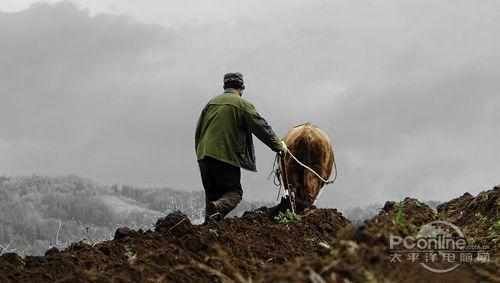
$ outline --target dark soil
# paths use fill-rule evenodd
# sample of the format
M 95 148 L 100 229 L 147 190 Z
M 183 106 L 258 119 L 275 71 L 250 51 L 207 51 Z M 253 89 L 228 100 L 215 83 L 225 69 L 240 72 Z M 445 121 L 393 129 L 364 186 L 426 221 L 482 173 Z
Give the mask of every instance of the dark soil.
M 158 220 L 155 231 L 135 231 L 124 227 L 116 231 L 114 240 L 103 242 L 92 246 L 82 242 L 74 244 L 62 251 L 50 249 L 45 256 L 21 258 L 15 254 L 0 255 L 0 282 L 210 282 L 441 282 L 500 282 L 499 263 L 495 263 L 495 256 L 489 264 L 464 264 L 454 271 L 443 274 L 432 273 L 414 262 L 391 263 L 388 242 L 390 235 L 415 235 L 421 225 L 437 219 L 445 219 L 461 227 L 466 235 L 473 235 L 478 242 L 490 244 L 492 248 L 498 248 L 498 235 L 492 228 L 498 219 L 500 189 L 496 188 L 482 193 L 475 197 L 469 194 L 440 205 L 437 212 L 415 199 L 407 198 L 401 202 L 387 202 L 379 214 L 356 228 L 336 209 L 313 209 L 306 212 L 298 223 L 280 224 L 273 220 L 276 209 L 263 209 L 246 213 L 242 218 L 229 218 L 217 224 L 192 225 L 188 218 L 178 211 Z

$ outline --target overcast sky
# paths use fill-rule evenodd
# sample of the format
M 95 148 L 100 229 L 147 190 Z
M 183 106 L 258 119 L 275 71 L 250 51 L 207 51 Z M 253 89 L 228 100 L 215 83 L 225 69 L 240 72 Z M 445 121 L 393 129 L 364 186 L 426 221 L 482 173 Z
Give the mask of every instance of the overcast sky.
M 500 1 L 427 0 L 341 1 L 326 0 L 292 1 L 180 0 L 176 1 L 102 0 L 39 3 L 29 0 L 0 1 L 0 175 L 52 175 L 77 174 L 105 184 L 165 185 L 182 190 L 202 190 L 194 150 L 194 130 L 199 113 L 208 99 L 222 91 L 222 77 L 225 72 L 238 71 L 244 74 L 247 87 L 245 94 L 282 137 L 293 126 L 309 121 L 326 131 L 334 141 L 339 174 L 337 182 L 326 189 L 319 204 L 323 206 L 345 207 L 412 196 L 422 199 L 446 200 L 468 191 L 474 193 L 500 183 L 499 141 L 500 101 Z M 258 173 L 245 172 L 242 179 L 246 199 L 274 200 L 276 191 L 268 177 L 274 154 L 256 139 Z

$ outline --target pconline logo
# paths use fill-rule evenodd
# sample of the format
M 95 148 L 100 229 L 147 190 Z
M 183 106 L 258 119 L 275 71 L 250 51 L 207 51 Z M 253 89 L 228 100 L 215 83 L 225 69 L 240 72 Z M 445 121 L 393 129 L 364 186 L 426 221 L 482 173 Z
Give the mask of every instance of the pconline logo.
M 422 226 L 416 236 L 408 236 L 404 237 L 391 235 L 389 241 L 389 246 L 391 253 L 390 258 L 391 262 L 395 263 L 405 261 L 418 263 L 426 269 L 432 272 L 439 273 L 444 273 L 452 271 L 464 263 L 481 262 L 485 262 L 489 261 L 489 254 L 487 251 L 487 247 L 483 248 L 468 245 L 466 238 L 460 228 L 453 224 L 446 221 L 433 221 Z

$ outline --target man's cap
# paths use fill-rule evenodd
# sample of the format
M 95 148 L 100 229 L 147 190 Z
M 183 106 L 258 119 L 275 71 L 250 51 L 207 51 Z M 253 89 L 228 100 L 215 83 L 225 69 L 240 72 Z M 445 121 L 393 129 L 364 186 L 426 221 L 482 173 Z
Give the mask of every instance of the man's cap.
M 244 83 L 243 76 L 241 73 L 237 72 L 233 73 L 226 73 L 224 76 L 224 84 L 231 82 L 236 82 L 241 86 L 241 90 L 245 88 Z

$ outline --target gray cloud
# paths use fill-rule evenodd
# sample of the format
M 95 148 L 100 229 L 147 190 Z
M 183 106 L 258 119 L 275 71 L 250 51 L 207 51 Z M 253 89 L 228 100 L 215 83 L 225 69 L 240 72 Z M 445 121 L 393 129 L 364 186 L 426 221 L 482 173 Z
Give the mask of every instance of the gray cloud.
M 246 95 L 282 136 L 295 124 L 311 121 L 327 131 L 334 139 L 340 173 L 338 181 L 323 194 L 320 204 L 341 207 L 403 197 L 408 195 L 428 199 L 445 199 L 469 191 L 477 191 L 498 182 L 496 175 L 500 168 L 495 159 L 499 99 L 496 93 L 499 89 L 500 59 L 497 53 L 500 43 L 496 35 L 500 20 L 500 5 L 493 1 L 452 1 L 379 1 L 363 2 L 318 0 L 270 7 L 251 5 L 249 11 L 235 10 L 234 15 L 219 7 L 207 9 L 207 16 L 198 14 L 185 17 L 196 21 L 182 23 L 182 16 L 167 18 L 153 25 L 141 23 L 130 17 L 107 14 L 92 16 L 68 3 L 50 5 L 40 4 L 16 13 L 0 13 L 0 82 L 2 86 L 0 110 L 0 172 L 7 174 L 81 174 L 106 183 L 163 184 L 182 189 L 201 189 L 193 149 L 193 135 L 196 119 L 206 100 L 220 91 L 222 74 L 227 71 L 240 71 L 245 74 L 248 87 Z M 265 179 L 271 167 L 273 155 L 260 143 L 257 147 L 258 174 L 244 173 L 244 186 L 248 198 L 270 199 L 276 194 L 270 181 Z M 183 11 L 177 3 L 172 11 Z M 147 18 L 142 11 L 136 18 Z M 157 10 L 168 11 L 165 4 Z

